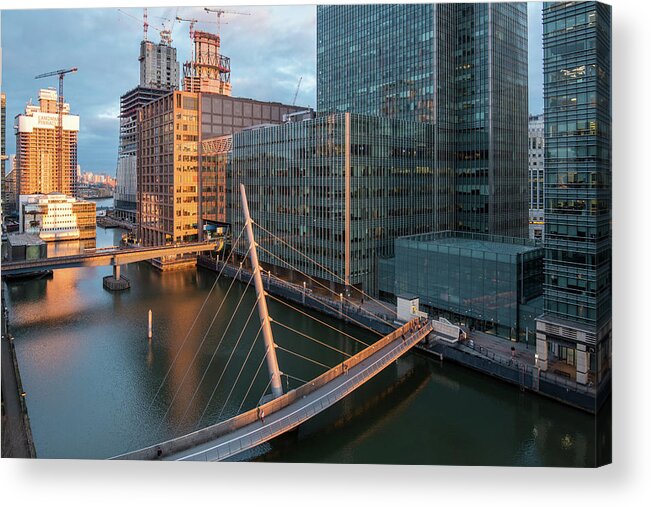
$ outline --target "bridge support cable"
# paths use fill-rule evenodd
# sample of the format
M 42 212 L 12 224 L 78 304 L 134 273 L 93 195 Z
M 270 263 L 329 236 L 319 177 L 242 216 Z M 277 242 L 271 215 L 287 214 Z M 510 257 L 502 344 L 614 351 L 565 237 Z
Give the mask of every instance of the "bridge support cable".
M 228 296 L 236 280 L 238 275 L 242 268 L 240 267 L 233 278 L 220 304 L 204 334 L 201 341 L 183 375 L 181 381 L 177 387 L 170 401 L 167 409 L 161 421 L 161 425 L 167 416 L 175 400 L 183 385 L 188 374 L 207 338 L 208 334 L 212 328 L 221 310 L 228 298 Z
M 352 357 L 352 355 L 345 352 L 339 349 L 310 336 L 302 332 L 284 324 L 276 320 L 272 320 L 272 324 L 276 324 L 286 329 L 306 338 L 318 344 L 328 348 L 341 354 L 347 357 Z
M 201 415 L 197 422 L 197 428 L 208 409 L 209 406 L 229 366 L 247 327 L 254 312 L 259 304 L 259 298 L 257 298 L 249 313 L 247 318 L 235 343 L 232 348 L 231 352 L 225 365 L 222 370 L 217 382 L 214 387 Z M 186 413 L 189 408 L 189 406 L 187 406 Z
M 286 373 L 283 373 L 283 375 L 285 375 L 287 377 L 300 382 L 304 384 L 308 383 L 308 381 L 302 379 L 291 375 Z
M 224 410 L 228 404 L 229 401 L 244 369 L 247 363 L 255 345 L 260 334 L 262 330 L 262 324 L 258 330 L 258 331 L 253 340 L 246 357 L 242 365 L 227 397 L 223 404 L 217 419 L 218 421 L 220 420 Z
M 210 360 L 203 373 L 201 378 L 196 387 L 191 398 L 188 403 L 181 421 L 184 417 L 195 398 L 198 393 L 199 389 L 205 378 L 220 347 L 223 342 L 227 332 L 234 319 L 234 318 L 237 313 L 249 286 L 252 279 L 250 279 L 240 297 L 234 311 L 232 313 L 228 323 L 211 356 Z M 171 407 L 171 403 L 166 413 L 166 415 Z
M 150 411 L 154 403 L 167 379 L 185 344 L 207 302 L 215 288 L 223 272 L 225 267 L 240 239 L 244 231 L 244 226 L 240 232 L 231 250 L 227 259 L 222 267 L 222 269 L 219 273 L 203 303 L 196 315 L 182 342 L 166 373 L 148 407 L 148 411 Z
M 353 340 L 366 347 L 372 345 L 358 339 L 351 335 L 307 313 L 295 307 L 281 299 L 269 294 L 268 296 L 272 299 L 286 306 L 291 309 L 296 311 L 325 326 L 335 331 L 340 334 Z
M 250 391 L 254 384 L 258 374 L 260 370 L 266 359 L 267 352 L 266 350 L 253 377 L 238 409 L 237 413 L 239 414 L 250 392 Z
M 270 378 L 264 390 L 257 403 L 257 407 L 258 406 L 262 404 L 263 397 L 264 398 L 266 393 L 270 386 L 273 379 L 274 378 Z
M 269 255 L 277 259 L 285 264 L 293 270 L 301 274 L 327 291 L 333 294 L 337 299 L 341 296 L 325 284 L 314 278 L 287 261 L 278 256 L 264 247 L 258 245 L 257 247 Z M 374 318 L 378 319 L 392 328 L 396 328 L 395 324 L 380 317 L 378 315 L 360 305 L 359 309 L 368 314 Z M 347 315 L 348 318 L 357 324 L 381 336 L 383 335 L 370 327 L 356 320 L 353 316 Z M 338 312 L 340 311 L 339 309 L 331 306 L 321 300 L 316 298 L 313 294 L 307 294 L 305 295 L 317 301 L 321 304 Z M 286 283 L 285 281 L 274 275 L 275 278 Z
M 320 366 L 326 369 L 327 370 L 331 369 L 332 367 L 324 364 L 312 359 L 292 351 L 281 346 L 277 344 L 276 343 L 277 348 L 294 356 L 305 360 Z
M 344 279 L 304 253 L 299 250 L 258 223 L 255 223 L 256 226 L 280 242 L 288 246 L 288 247 L 318 266 L 344 283 L 347 283 Z M 353 285 L 346 285 L 366 297 L 370 300 L 375 302 L 387 310 L 391 314 L 397 316 L 397 312 L 371 296 Z
M 384 336 L 383 334 L 369 326 L 363 323 L 358 320 L 353 316 L 346 314 L 346 318 L 357 325 L 379 336 Z M 327 308 L 331 310 L 337 314 L 341 314 L 341 309 L 335 306 L 329 304 L 318 298 L 312 294 L 306 294 L 306 296 L 312 299 Z M 273 275 L 278 281 L 284 282 L 282 279 L 274 275 Z M 369 346 L 365 342 L 361 341 L 365 346 Z M 299 312 L 298 308 L 292 307 L 292 308 Z M 395 327 L 395 324 L 389 324 L 390 326 Z M 339 330 L 340 333 L 344 334 L 344 331 Z M 271 295 L 268 297 L 272 297 Z

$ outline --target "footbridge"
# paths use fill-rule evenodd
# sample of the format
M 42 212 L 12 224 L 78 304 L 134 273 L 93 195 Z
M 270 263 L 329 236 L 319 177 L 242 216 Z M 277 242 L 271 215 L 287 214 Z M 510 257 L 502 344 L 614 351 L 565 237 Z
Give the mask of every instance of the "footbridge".
M 170 246 L 142 247 L 126 247 L 94 248 L 86 250 L 82 253 L 73 255 L 21 261 L 3 262 L 1 268 L 1 275 L 8 275 L 21 274 L 35 271 L 70 268 L 102 266 L 110 265 L 114 267 L 114 278 L 120 278 L 120 265 L 173 255 L 179 255 L 218 250 L 222 247 L 218 241 L 204 242 L 174 245 Z
M 372 345 L 306 384 L 258 407 L 227 420 L 181 437 L 116 457 L 111 459 L 138 460 L 215 461 L 222 461 L 255 447 L 293 429 L 339 401 L 379 373 L 427 336 L 432 330 L 431 323 L 414 319 Z
M 385 335 L 359 322 L 355 322 L 380 337 L 371 343 L 359 339 L 295 307 L 290 303 L 265 292 L 256 248 L 261 248 L 255 240 L 244 187 L 240 187 L 245 224 L 230 252 L 234 252 L 245 229 L 249 246 L 247 252 L 253 268 L 247 286 L 254 282 L 257 298 L 249 312 L 249 316 L 236 343 L 232 347 L 227 361 L 220 368 L 222 372 L 213 389 L 213 394 L 205 403 L 202 399 L 203 412 L 196 422 L 193 431 L 149 446 L 115 456 L 110 459 L 133 460 L 220 461 L 231 458 L 294 429 L 311 418 L 340 401 L 393 363 L 430 334 L 433 329 L 432 323 L 422 316 L 401 325 L 385 321 L 393 331 Z M 268 314 L 266 297 L 271 298 L 358 343 L 355 354 L 334 346 L 335 342 L 326 340 L 318 334 L 311 336 Z M 256 308 L 260 319 L 260 327 L 243 362 L 215 421 L 200 429 L 201 423 L 229 365 L 239 367 L 232 359 L 245 355 L 237 352 L 243 332 Z M 220 419 L 245 368 L 261 334 L 264 343 L 263 352 L 258 367 L 234 416 Z M 306 349 L 292 350 L 283 347 L 274 340 L 272 328 L 282 336 L 289 331 L 338 353 L 336 364 L 324 365 L 321 358 L 308 357 Z M 280 370 L 276 354 L 277 349 L 324 368 L 325 372 L 310 380 L 303 380 Z M 242 263 L 216 311 L 210 310 L 213 319 L 171 398 L 160 398 L 168 407 L 159 424 L 159 430 L 164 425 L 171 408 L 178 397 L 188 372 L 199 355 L 212 324 L 218 316 L 242 268 Z M 179 402 L 187 402 L 185 411 L 177 423 L 183 422 L 216 355 L 242 302 L 242 296 L 234 310 L 229 309 L 230 321 L 219 340 L 192 396 Z M 264 362 L 267 366 L 266 386 L 254 406 L 244 407 L 253 386 L 260 384 L 256 382 Z M 196 322 L 196 317 L 150 404 L 150 410 L 155 406 L 158 395 L 167 391 L 166 381 Z M 290 390 L 288 382 L 284 393 L 282 377 L 300 382 L 299 386 Z M 210 292 L 196 316 L 205 308 Z M 271 232 L 256 224 L 261 231 Z M 306 274 L 293 265 L 294 270 Z M 310 279 L 315 283 L 322 283 L 314 278 Z M 351 285 L 350 290 L 361 290 Z M 373 300 L 367 293 L 363 296 Z

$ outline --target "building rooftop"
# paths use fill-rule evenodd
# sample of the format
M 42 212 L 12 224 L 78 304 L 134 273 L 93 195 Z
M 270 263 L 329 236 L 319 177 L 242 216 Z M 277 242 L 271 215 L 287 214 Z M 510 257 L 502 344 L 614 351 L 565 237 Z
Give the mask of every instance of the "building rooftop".
M 38 246 L 46 243 L 40 238 L 38 234 L 22 233 L 13 233 L 8 235 L 8 241 L 11 246 Z
M 461 248 L 472 250 L 479 250 L 499 254 L 515 255 L 534 251 L 542 248 L 542 245 L 532 240 L 527 239 L 476 233 L 469 233 L 453 231 L 442 231 L 444 232 L 422 234 L 398 238 L 399 243 L 403 241 L 421 243 L 430 243 L 437 246 L 443 246 Z

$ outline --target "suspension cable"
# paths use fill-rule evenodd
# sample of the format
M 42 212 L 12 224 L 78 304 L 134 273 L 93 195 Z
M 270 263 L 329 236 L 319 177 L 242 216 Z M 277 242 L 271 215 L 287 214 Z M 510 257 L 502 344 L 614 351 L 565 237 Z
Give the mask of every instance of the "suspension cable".
M 246 400 L 253 385 L 262 366 L 267 356 L 268 352 L 268 350 L 266 350 L 255 373 L 242 401 L 238 409 L 238 414 L 239 414 Z
M 241 238 L 246 226 L 243 226 L 223 266 L 213 284 L 200 309 L 196 315 L 187 333 L 169 367 L 154 396 L 151 401 L 147 411 L 149 412 L 167 379 L 185 344 L 200 315 L 213 291 L 225 268 L 227 263 Z
M 367 347 L 370 345 L 363 341 L 358 339 L 347 333 L 338 329 L 331 325 L 301 310 L 295 307 L 281 299 L 271 294 L 267 294 L 268 297 L 306 316 L 339 333 Z
M 346 314 L 347 318 L 359 326 L 364 328 L 369 331 L 379 336 L 384 336 L 383 334 L 369 326 L 357 320 L 352 315 Z M 341 313 L 340 309 L 334 306 L 330 305 L 322 300 L 317 298 L 314 294 L 309 294 L 309 293 L 305 296 L 312 299 L 322 305 L 328 308 L 336 313 Z M 279 280 L 280 282 L 287 283 L 277 276 L 273 275 L 275 279 Z M 339 330 L 337 331 L 345 334 L 343 331 Z M 386 323 L 394 327 L 396 327 L 392 324 Z
M 238 337 L 235 344 L 232 348 L 231 352 L 227 361 L 223 368 L 219 378 L 212 391 L 210 396 L 200 417 L 197 424 L 202 420 L 224 376 L 236 351 L 242 337 L 257 306 L 259 298 L 257 298 L 251 309 Z
M 295 380 L 303 383 L 305 384 L 309 381 L 304 380 L 286 373 L 283 373 L 285 376 Z
M 330 370 L 332 367 L 329 366 L 314 360 L 302 355 L 285 348 L 277 344 L 276 343 L 277 348 L 295 356 L 303 359 L 318 365 L 326 369 L 326 370 Z
M 237 383 L 239 380 L 244 368 L 247 363 L 252 351 L 262 330 L 263 326 L 261 325 L 259 329 L 252 342 L 251 346 L 243 363 L 234 382 L 226 400 L 223 405 L 217 419 L 219 421 L 221 418 L 223 412 L 228 403 Z
M 259 406 L 266 393 L 268 389 L 271 384 L 273 377 L 271 377 L 258 401 L 258 404 Z
M 203 374 L 193 393 L 193 394 L 187 405 L 186 409 L 183 416 L 181 420 L 183 420 L 184 417 L 196 396 L 201 385 L 206 376 L 213 361 L 224 339 L 229 328 L 235 317 L 250 284 L 254 277 L 250 277 L 249 281 L 241 295 L 228 323 L 212 354 L 209 362 L 205 369 Z
M 257 244 L 258 248 L 273 257 L 284 263 L 295 271 L 299 272 L 304 276 L 320 286 L 337 297 L 340 295 L 323 283 L 309 275 L 284 259 L 283 259 L 269 250 Z M 382 318 L 378 315 L 360 305 L 359 309 L 370 315 L 374 318 L 378 319 L 391 327 L 396 328 L 395 324 Z M 348 318 L 355 321 L 359 325 L 368 329 L 380 335 L 383 335 L 372 328 L 360 322 L 348 314 Z M 307 296 L 318 301 L 322 304 L 334 310 L 334 308 L 321 300 L 316 298 L 316 296 L 310 294 Z M 285 281 L 275 275 L 272 276 L 284 282 Z M 338 313 L 339 310 L 335 309 Z
M 290 244 L 267 229 L 263 226 L 252 220 L 253 225 L 254 224 L 267 233 L 299 254 L 323 269 L 327 272 L 331 274 L 341 281 L 345 283 L 347 282 L 344 279 L 304 253 L 294 247 Z M 361 294 L 367 296 L 370 300 L 374 301 L 386 309 L 393 314 L 397 314 L 396 310 L 391 309 L 380 302 L 363 291 L 359 289 L 353 285 L 347 285 Z
M 174 393 L 167 409 L 161 421 L 164 421 L 168 414 L 177 396 L 180 391 L 185 380 L 207 338 L 208 334 L 210 331 L 221 310 L 228 298 L 228 296 L 236 280 L 239 273 L 242 269 L 242 267 L 240 267 L 232 279 L 227 291 L 222 300 L 209 325 L 206 330 L 200 343 L 195 352 L 191 361 L 186 369 L 182 378 Z
M 272 319 L 272 323 L 276 324 L 280 326 L 315 342 L 321 345 L 337 352 L 343 355 L 348 357 L 352 357 L 352 355 L 345 352 L 330 345 L 316 339 L 306 334 L 280 322 Z

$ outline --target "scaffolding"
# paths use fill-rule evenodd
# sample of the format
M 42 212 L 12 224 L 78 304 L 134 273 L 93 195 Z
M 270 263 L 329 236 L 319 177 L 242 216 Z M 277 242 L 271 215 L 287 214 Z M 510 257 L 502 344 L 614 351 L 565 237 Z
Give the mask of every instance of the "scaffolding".
M 184 75 L 184 91 L 212 93 L 231 96 L 230 70 L 230 58 L 220 54 L 220 36 L 201 31 L 193 31 L 192 36 L 194 47 L 193 60 L 184 63 L 183 67 Z

